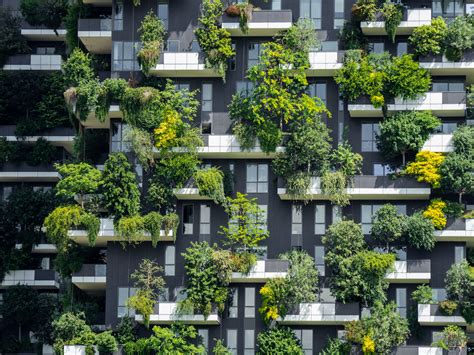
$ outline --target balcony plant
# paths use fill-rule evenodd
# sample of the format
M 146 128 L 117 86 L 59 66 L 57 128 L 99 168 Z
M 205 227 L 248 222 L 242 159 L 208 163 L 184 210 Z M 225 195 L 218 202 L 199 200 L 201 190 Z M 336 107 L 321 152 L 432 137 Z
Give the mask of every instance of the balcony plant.
M 278 326 L 259 333 L 257 337 L 257 341 L 258 353 L 262 355 L 269 355 L 277 353 L 282 354 L 303 355 L 304 353 L 300 342 L 291 329 L 286 327 Z
M 467 125 L 459 127 L 454 133 L 453 136 L 453 143 L 455 151 L 465 156 L 474 156 L 474 126 Z
M 445 22 L 442 17 L 438 17 L 431 20 L 431 25 L 426 25 L 420 26 L 414 29 L 413 34 L 409 38 L 409 42 L 413 48 L 416 56 L 437 55 L 443 53 L 443 43 L 445 39 L 447 30 L 447 26 Z
M 445 53 L 447 59 L 453 61 L 457 61 L 461 60 L 463 53 L 467 50 L 472 48 L 474 43 L 473 41 L 474 33 L 474 25 L 471 18 L 466 16 L 457 16 L 454 21 L 450 22 L 447 28 L 446 35 L 444 39 Z
M 457 193 L 458 197 L 458 202 L 462 204 L 462 199 L 464 195 L 471 194 L 474 190 L 474 176 L 471 174 L 474 169 L 474 162 L 473 158 L 457 152 L 453 152 L 448 154 L 440 166 L 441 182 L 441 189 L 447 192 Z
M 376 0 L 358 0 L 352 7 L 352 15 L 359 21 L 374 21 L 376 17 L 377 11 L 377 4 Z
M 445 286 L 447 293 L 448 299 L 456 302 L 460 302 L 469 301 L 473 288 L 471 281 L 469 266 L 468 262 L 464 258 L 460 263 L 456 263 L 452 265 L 446 274 L 445 280 Z
M 224 176 L 222 171 L 216 167 L 209 167 L 211 168 L 197 170 L 194 174 L 194 179 L 199 190 L 199 194 L 205 196 L 209 197 L 217 204 L 223 204 L 226 202 L 224 190 L 223 179 Z
M 414 301 L 420 304 L 430 304 L 434 303 L 433 299 L 433 295 L 432 288 L 429 286 L 424 284 L 422 285 L 418 285 L 415 291 L 412 292 L 411 297 Z
M 381 8 L 381 12 L 384 18 L 385 24 L 384 23 L 385 29 L 389 37 L 392 41 L 392 43 L 395 43 L 395 39 L 397 27 L 399 26 L 403 18 L 402 5 L 390 2 L 385 2 Z
M 402 238 L 405 227 L 405 216 L 398 213 L 396 206 L 389 204 L 384 204 L 372 217 L 372 221 L 371 236 L 377 241 L 389 252 L 390 250 L 390 243 L 396 242 Z
M 458 326 L 454 325 L 447 325 L 443 330 L 442 335 L 442 339 L 432 345 L 438 346 L 448 351 L 455 351 L 459 352 L 466 346 L 469 339 L 462 328 Z
M 141 66 L 142 72 L 147 76 L 150 74 L 150 69 L 156 66 L 164 40 L 166 33 L 164 26 L 161 20 L 150 10 L 145 16 L 138 30 L 140 34 L 141 47 L 137 54 L 138 60 Z
M 441 313 L 446 316 L 453 316 L 456 311 L 458 307 L 458 305 L 456 302 L 449 300 L 444 300 L 446 301 L 441 301 L 439 304 L 439 308 Z
M 254 5 L 252 4 L 248 1 L 244 1 L 244 2 L 236 4 L 237 7 L 239 11 L 239 18 L 240 16 L 239 25 L 242 32 L 242 33 L 247 34 L 248 32 L 248 21 L 249 23 L 252 19 L 252 15 L 254 10 Z
M 8 57 L 15 54 L 26 53 L 29 49 L 27 45 L 26 39 L 21 35 L 21 17 L 15 16 L 12 12 L 5 8 L 1 8 L 0 11 L 0 38 L 2 38 L 2 42 L 0 44 L 0 66 L 3 67 Z
M 435 228 L 439 230 L 443 229 L 446 225 L 447 221 L 447 216 L 445 212 L 447 207 L 447 203 L 440 199 L 432 199 L 430 203 L 426 210 L 423 212 L 423 216 L 428 219 L 431 220 Z
M 22 14 L 28 23 L 33 26 L 43 26 L 46 28 L 53 29 L 57 36 L 58 35 L 57 31 L 68 11 L 68 3 L 66 0 L 52 1 L 28 0 L 21 0 L 20 5 L 20 9 Z
M 432 221 L 424 216 L 422 212 L 417 212 L 412 215 L 405 218 L 404 229 L 404 236 L 408 242 L 408 244 L 417 249 L 420 249 L 430 251 L 433 249 L 436 243 L 436 239 L 434 233 L 435 228 Z
M 407 174 L 417 176 L 417 181 L 421 182 L 425 182 L 429 184 L 434 188 L 440 188 L 441 176 L 439 172 L 439 168 L 444 160 L 444 155 L 440 153 L 428 151 L 421 151 L 417 153 L 414 162 L 409 162 L 403 172 Z

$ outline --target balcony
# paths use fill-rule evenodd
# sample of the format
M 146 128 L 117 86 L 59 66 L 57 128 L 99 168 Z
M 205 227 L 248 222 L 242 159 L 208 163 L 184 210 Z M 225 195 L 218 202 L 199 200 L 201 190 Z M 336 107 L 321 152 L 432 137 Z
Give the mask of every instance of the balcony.
M 417 182 L 415 179 L 402 177 L 403 178 L 392 179 L 386 176 L 365 176 L 359 175 L 354 177 L 352 182 L 346 190 L 351 200 L 424 200 L 429 199 L 431 190 L 428 184 Z M 320 186 L 320 178 L 315 176 L 312 180 L 310 189 L 307 194 L 311 200 L 328 200 L 328 196 L 324 195 Z M 282 200 L 294 200 L 293 196 L 289 195 L 282 179 L 278 178 L 278 194 Z
M 59 277 L 57 273 L 53 270 L 13 270 L 8 272 L 5 276 L 4 280 L 0 284 L 0 288 L 4 288 L 12 286 L 20 285 L 24 285 L 39 289 L 59 289 Z
M 150 317 L 150 324 L 162 324 L 166 325 L 171 324 L 178 321 L 185 324 L 200 325 L 216 325 L 220 324 L 220 318 L 215 310 L 206 319 L 203 315 L 197 314 L 176 314 L 178 303 L 176 302 L 158 302 L 154 308 L 154 313 Z M 143 323 L 143 315 L 135 315 L 135 320 L 140 323 Z
M 430 71 L 431 75 L 438 76 L 442 76 L 459 75 L 466 76 L 468 83 L 474 83 L 474 50 L 467 50 L 463 55 L 460 61 L 456 62 L 449 61 L 444 55 L 440 55 L 432 56 L 434 55 L 420 57 L 419 60 L 420 66 Z
M 57 253 L 57 249 L 55 244 L 43 243 L 38 243 L 40 244 L 33 245 L 31 251 L 31 253 L 38 254 L 53 254 Z M 23 248 L 23 244 L 15 244 L 15 248 L 17 249 L 21 249 Z
M 8 58 L 5 65 L 3 66 L 3 70 L 9 70 L 7 71 L 18 70 L 31 70 L 52 71 L 56 71 L 61 70 L 62 60 L 62 56 L 54 54 L 55 55 L 47 54 L 43 55 L 37 54 L 21 54 L 17 55 L 14 55 Z
M 193 178 L 192 178 L 187 181 L 187 182 L 183 188 L 176 189 L 172 189 L 175 196 L 178 200 L 210 200 L 212 199 L 207 196 L 201 195 L 199 193 L 199 189 L 196 187 L 195 182 Z
M 107 218 L 100 218 L 100 227 L 98 235 L 94 246 L 102 247 L 106 247 L 108 242 L 120 242 L 121 240 L 118 235 L 115 231 L 114 226 L 113 219 Z M 87 246 L 89 245 L 89 241 L 87 235 L 87 231 L 82 229 L 73 229 L 75 230 L 70 230 L 68 234 L 70 239 L 80 245 Z M 160 233 L 160 241 L 174 241 L 173 234 L 171 230 L 166 237 L 164 229 Z M 145 233 L 142 238 L 138 238 L 138 241 L 151 241 L 151 236 L 147 233 Z
M 440 312 L 438 304 L 418 304 L 418 322 L 420 325 L 433 326 L 442 326 L 454 324 L 454 325 L 465 326 L 466 322 L 464 318 L 460 315 L 460 310 L 457 310 L 454 315 L 450 316 L 444 315 Z
M 247 23 L 248 27 L 248 33 L 243 33 L 240 28 L 239 23 L 240 17 L 230 17 L 225 13 L 222 17 L 222 28 L 227 29 L 232 36 L 262 36 L 271 37 L 281 30 L 287 29 L 292 26 L 292 10 L 253 10 L 252 19 Z
M 445 117 L 461 117 L 465 115 L 466 105 L 466 96 L 465 92 L 428 92 L 421 98 L 414 100 L 404 100 L 397 98 L 388 102 L 387 108 L 388 112 L 393 114 L 398 111 L 414 110 L 418 111 L 429 110 L 435 115 Z M 382 108 L 375 108 L 367 97 L 361 97 L 354 102 L 348 105 L 348 109 L 351 117 L 383 117 Z
M 13 164 L 15 163 L 4 163 L 0 168 L 0 182 L 57 182 L 59 179 L 59 174 L 52 165 L 47 165 L 31 166 L 25 163 Z
M 149 71 L 151 74 L 161 77 L 221 77 L 218 73 L 211 68 L 205 68 L 204 59 L 200 52 L 163 52 L 160 57 L 157 65 Z
M 421 150 L 424 151 L 428 151 L 442 153 L 446 153 L 454 151 L 453 140 L 453 134 L 431 134 L 428 140 L 424 144 Z
M 53 29 L 49 29 L 42 26 L 33 26 L 29 24 L 25 21 L 23 21 L 21 31 L 21 35 L 26 37 L 30 41 L 65 41 L 66 33 L 67 32 L 63 24 L 61 27 L 55 31 Z
M 445 229 L 439 231 L 435 231 L 435 236 L 438 241 L 457 242 L 474 242 L 474 219 L 470 219 L 458 218 L 457 219 L 449 218 L 447 222 Z
M 328 77 L 333 77 L 339 69 L 341 69 L 344 57 L 344 51 L 339 51 L 327 52 L 322 51 L 318 52 L 310 52 L 309 55 L 310 68 L 306 72 L 307 76 Z
M 251 270 L 248 274 L 236 273 L 237 272 L 232 273 L 231 282 L 236 283 L 254 283 L 256 282 L 263 283 L 273 278 L 284 277 L 287 275 L 289 264 L 287 260 L 271 259 L 266 260 L 258 260 L 255 266 Z
M 112 0 L 83 0 L 84 5 L 85 4 L 90 4 L 99 7 L 111 7 L 112 5 Z
M 0 137 L 5 137 L 7 141 L 12 142 L 32 143 L 36 142 L 39 138 L 43 138 L 55 146 L 64 147 L 66 151 L 72 153 L 73 146 L 75 134 L 74 129 L 69 127 L 58 127 L 44 131 L 34 136 L 22 137 L 16 136 L 16 125 L 2 125 L 0 128 Z
M 78 36 L 81 41 L 89 52 L 97 54 L 110 54 L 112 49 L 112 20 L 109 18 L 105 19 L 79 19 L 78 30 Z
M 359 320 L 360 311 L 358 303 L 345 304 L 336 302 L 334 303 L 302 303 L 293 310 L 289 310 L 288 314 L 283 319 L 279 319 L 278 323 L 285 325 L 342 325 L 349 322 Z
M 112 104 L 109 109 L 109 113 L 105 120 L 102 122 L 97 119 L 94 112 L 91 112 L 86 120 L 80 122 L 82 126 L 86 128 L 101 129 L 109 129 L 110 127 L 110 118 L 123 118 L 123 114 L 120 110 L 119 105 L 115 104 Z
M 403 18 L 401 22 L 398 26 L 396 31 L 397 35 L 408 35 L 412 34 L 415 28 L 425 25 L 430 25 L 432 17 L 431 14 L 431 9 L 409 9 L 404 11 Z M 378 20 L 369 22 L 365 21 L 361 22 L 361 26 L 362 32 L 366 35 L 370 36 L 375 35 L 386 35 L 385 22 L 380 14 Z
M 107 265 L 103 264 L 83 264 L 81 270 L 72 274 L 72 283 L 82 290 L 87 291 L 105 290 L 106 286 L 106 271 Z
M 385 278 L 391 283 L 421 283 L 430 282 L 431 278 L 431 260 L 415 260 L 399 261 L 395 261 L 394 270 L 393 272 L 387 274 Z
M 392 354 L 395 355 L 455 355 L 453 354 L 460 355 L 467 355 L 467 349 L 465 348 L 451 352 L 446 351 L 439 347 L 406 345 L 404 346 L 400 346 L 395 349 Z

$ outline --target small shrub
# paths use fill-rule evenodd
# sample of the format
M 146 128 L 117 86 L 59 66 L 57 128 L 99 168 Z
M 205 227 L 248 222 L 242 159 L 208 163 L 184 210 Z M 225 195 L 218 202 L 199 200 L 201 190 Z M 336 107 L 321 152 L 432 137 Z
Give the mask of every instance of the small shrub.
M 223 181 L 224 175 L 220 169 L 216 167 L 212 167 L 207 169 L 202 169 L 195 172 L 194 177 L 197 186 L 199 190 L 199 194 L 210 198 L 216 203 L 221 204 L 225 202 L 225 198 Z
M 450 300 L 440 301 L 439 306 L 440 312 L 444 315 L 448 316 L 452 316 L 455 312 L 456 311 L 458 306 L 456 302 Z
M 148 76 L 151 68 L 153 68 L 157 63 L 164 40 L 166 30 L 161 20 L 150 10 L 144 18 L 138 31 L 140 34 L 140 38 L 142 46 L 137 54 L 138 60 L 141 66 L 143 73 Z
M 377 9 L 377 4 L 376 0 L 358 0 L 352 7 L 352 15 L 359 21 L 374 21 L 376 17 Z
M 233 254 L 232 260 L 233 264 L 233 271 L 235 272 L 239 272 L 243 274 L 248 274 L 253 267 L 256 263 L 257 261 L 257 257 L 254 253 L 248 252 L 243 252 L 241 253 Z
M 439 188 L 441 185 L 441 174 L 439 173 L 439 169 L 444 159 L 444 155 L 440 153 L 428 151 L 422 151 L 416 154 L 415 162 L 408 163 L 405 169 L 405 173 L 416 176 L 418 182 L 425 182 L 429 184 L 434 188 Z
M 446 36 L 447 29 L 447 25 L 442 17 L 438 17 L 432 20 L 431 25 L 425 25 L 415 28 L 412 35 L 409 38 L 409 42 L 414 49 L 415 55 L 419 56 L 421 55 L 425 56 L 431 54 L 436 55 L 442 53 L 443 49 L 443 42 Z
M 446 208 L 447 204 L 443 201 L 439 199 L 434 199 L 423 213 L 424 217 L 431 220 L 436 230 L 440 230 L 444 228 L 447 224 L 447 220 L 446 216 L 444 212 Z
M 416 290 L 412 292 L 411 296 L 414 301 L 420 304 L 432 304 L 433 302 L 433 295 L 432 288 L 428 285 L 419 285 Z

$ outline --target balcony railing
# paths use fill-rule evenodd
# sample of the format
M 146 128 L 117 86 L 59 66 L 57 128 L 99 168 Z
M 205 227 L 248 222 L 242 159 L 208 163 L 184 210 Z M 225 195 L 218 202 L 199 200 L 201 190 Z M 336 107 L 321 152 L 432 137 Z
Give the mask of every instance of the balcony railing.
M 53 29 L 47 28 L 43 26 L 32 26 L 27 22 L 23 20 L 21 27 L 21 35 L 25 36 L 28 40 L 33 41 L 64 41 L 67 32 L 63 23 L 55 32 Z
M 96 18 L 94 19 L 79 19 L 78 25 L 78 29 L 79 33 L 84 32 L 99 32 L 108 31 L 108 32 L 112 31 L 112 20 L 109 18 L 102 19 Z
M 7 273 L 2 283 L 0 283 L 0 288 L 3 288 L 11 286 L 15 286 L 19 284 L 41 289 L 55 289 L 59 288 L 59 277 L 57 273 L 53 270 L 12 270 Z
M 82 290 L 101 290 L 105 289 L 106 283 L 106 275 L 107 265 L 103 264 L 83 264 L 81 270 L 72 274 L 72 283 Z
M 280 324 L 293 325 L 311 325 L 315 324 L 332 325 L 341 325 L 352 321 L 359 320 L 360 316 L 360 307 L 358 303 L 345 304 L 336 302 L 334 303 L 303 303 L 293 309 L 290 309 L 287 315 L 282 319 L 277 320 Z
M 50 71 L 54 71 L 61 70 L 62 60 L 61 55 L 53 54 L 55 55 L 47 54 L 18 54 L 20 55 L 15 55 L 8 58 L 5 65 L 3 66 L 3 70 L 33 70 Z
M 419 58 L 420 66 L 430 71 L 431 75 L 461 75 L 466 76 L 467 82 L 470 83 L 474 82 L 474 50 L 466 50 L 460 60 L 455 62 L 448 60 L 445 56 L 441 55 L 435 55 L 423 56 Z
M 59 180 L 59 175 L 52 165 L 44 165 L 32 166 L 25 163 L 20 163 L 16 164 L 12 163 L 5 163 L 0 166 L 0 182 L 5 181 L 13 182 L 16 181 L 26 182 L 29 181 L 33 182 L 38 181 L 51 182 L 55 182 Z
M 108 19 L 80 19 L 79 22 L 78 36 L 82 42 L 89 52 L 94 53 L 103 54 L 107 54 L 111 53 L 112 43 L 112 21 L 109 17 Z
M 226 29 L 234 36 L 272 36 L 281 30 L 290 28 L 292 25 L 292 10 L 254 10 L 251 19 L 247 24 L 248 26 L 248 33 L 245 34 L 241 31 L 239 23 L 240 17 L 230 17 L 225 14 L 222 17 L 222 28 Z
M 39 138 L 43 138 L 49 141 L 52 145 L 64 147 L 68 152 L 72 152 L 72 148 L 75 136 L 74 129 L 69 127 L 59 127 L 47 130 L 37 133 L 33 136 L 28 136 L 20 137 L 16 135 L 16 125 L 2 125 L 0 128 L 0 137 L 5 137 L 7 141 L 14 142 L 32 143 L 36 142 Z
M 453 140 L 453 134 L 446 134 L 440 133 L 438 134 L 431 134 L 428 140 L 424 144 L 421 150 L 424 150 L 434 152 L 446 153 L 454 151 Z
M 455 218 L 449 218 L 446 226 L 443 230 L 435 231 L 435 235 L 438 241 L 457 241 L 461 242 L 472 241 L 474 238 L 474 219 Z
M 220 324 L 220 318 L 215 310 L 206 318 L 200 314 L 178 314 L 177 311 L 178 307 L 178 303 L 174 302 L 159 302 L 155 305 L 153 314 L 150 315 L 150 324 L 171 324 L 177 321 L 187 324 L 202 325 L 216 325 Z M 143 316 L 139 315 L 135 315 L 135 321 L 142 323 L 143 321 Z
M 395 355 L 466 355 L 467 351 L 466 347 L 460 350 L 450 351 L 445 350 L 439 347 L 425 346 L 414 346 L 407 345 L 403 346 L 400 346 L 395 349 L 392 354 Z
M 236 273 L 232 273 L 232 277 L 231 282 L 237 283 L 256 282 L 265 282 L 272 278 L 285 277 L 287 273 L 289 264 L 287 260 L 271 259 L 266 260 L 258 260 L 256 264 L 250 271 L 248 274 Z
M 387 176 L 359 176 L 354 177 L 348 188 L 346 189 L 350 199 L 355 200 L 386 200 L 394 199 L 398 200 L 403 199 L 428 199 L 430 195 L 431 190 L 428 184 L 418 182 L 414 179 L 410 178 L 402 178 L 392 179 Z M 307 194 L 310 199 L 317 200 L 327 200 L 328 196 L 324 195 L 321 188 L 321 181 L 318 176 L 312 179 L 310 189 Z M 295 197 L 288 195 L 283 179 L 278 178 L 278 194 L 282 200 L 289 200 Z
M 397 35 L 408 35 L 412 33 L 415 28 L 425 25 L 430 25 L 432 17 L 431 13 L 431 9 L 419 8 L 421 9 L 408 9 L 403 11 L 403 17 L 401 23 L 397 27 Z M 387 34 L 385 28 L 385 22 L 382 15 L 378 13 L 378 17 L 376 21 L 365 21 L 361 22 L 361 29 L 365 35 L 383 35 Z
M 344 55 L 345 51 L 333 51 L 331 52 L 319 51 L 317 52 L 310 52 L 309 55 L 310 68 L 306 71 L 308 76 L 333 76 L 342 67 L 343 63 Z
M 219 77 L 220 75 L 216 71 L 205 67 L 203 55 L 199 52 L 163 52 L 160 57 L 156 66 L 149 71 L 154 75 L 168 77 Z
M 386 275 L 387 280 L 392 283 L 412 283 L 429 282 L 431 279 L 431 260 L 427 259 L 425 260 L 417 260 L 395 261 L 394 271 Z
M 440 311 L 438 304 L 418 304 L 418 321 L 420 325 L 428 325 L 432 326 L 437 325 L 449 325 L 454 324 L 464 326 L 462 325 L 466 325 L 466 321 L 461 315 L 458 309 L 453 315 L 449 316 L 443 315 Z

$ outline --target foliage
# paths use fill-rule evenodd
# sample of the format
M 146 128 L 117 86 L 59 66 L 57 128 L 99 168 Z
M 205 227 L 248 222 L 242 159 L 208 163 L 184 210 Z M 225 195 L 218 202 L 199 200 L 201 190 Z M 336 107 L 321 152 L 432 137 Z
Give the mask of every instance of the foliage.
M 328 197 L 331 203 L 342 206 L 345 206 L 349 204 L 349 196 L 346 191 L 347 183 L 347 178 L 345 174 L 341 171 L 326 171 L 321 177 L 321 189 L 324 195 Z
M 0 11 L 0 65 L 3 67 L 8 57 L 12 55 L 26 52 L 28 48 L 26 40 L 21 34 L 21 24 L 22 20 L 20 16 L 16 16 L 8 9 L 3 7 Z
M 332 168 L 343 173 L 347 179 L 361 173 L 362 169 L 362 163 L 363 159 L 361 155 L 358 153 L 353 152 L 351 145 L 346 141 L 343 143 L 338 145 L 336 149 L 332 151 L 331 158 L 331 162 Z
M 352 7 L 352 15 L 359 21 L 374 21 L 376 17 L 377 9 L 377 4 L 376 0 L 358 0 Z
M 162 21 L 150 10 L 145 16 L 138 30 L 140 34 L 141 47 L 137 54 L 138 60 L 141 66 L 142 72 L 147 76 L 149 75 L 150 69 L 156 66 L 164 40 L 166 32 Z
M 127 305 L 135 310 L 139 314 L 143 315 L 143 320 L 145 327 L 149 328 L 150 316 L 153 312 L 153 308 L 156 300 L 152 299 L 151 292 L 146 290 L 141 290 L 137 290 L 136 294 L 132 296 L 127 299 Z
M 134 318 L 127 316 L 120 318 L 120 321 L 114 329 L 113 334 L 117 340 L 118 344 L 124 344 L 135 341 L 137 339 L 137 335 L 136 324 Z
M 439 172 L 439 168 L 442 163 L 444 159 L 444 155 L 440 153 L 428 151 L 421 151 L 416 154 L 415 162 L 410 162 L 406 167 L 404 171 L 407 174 L 413 175 L 417 176 L 417 181 L 429 183 L 433 188 L 439 188 L 440 186 L 441 176 Z
M 232 254 L 232 270 L 235 272 L 239 272 L 243 274 L 248 274 L 255 265 L 257 261 L 257 257 L 254 253 L 250 252 L 238 252 Z
M 385 2 L 381 10 L 384 17 L 385 25 L 385 29 L 389 37 L 392 41 L 392 43 L 395 43 L 395 39 L 397 27 L 399 26 L 403 18 L 402 6 L 401 5 L 389 2 Z
M 57 353 L 62 353 L 63 346 L 67 344 L 75 338 L 79 338 L 82 334 L 91 332 L 90 327 L 86 324 L 85 319 L 84 313 L 80 313 L 76 314 L 71 312 L 66 312 L 52 322 L 53 332 L 54 348 Z
M 448 154 L 441 165 L 439 170 L 441 175 L 441 187 L 444 191 L 449 192 L 458 193 L 459 202 L 461 204 L 463 195 L 474 192 L 474 176 L 472 172 L 474 169 L 474 160 L 472 157 L 466 156 L 456 152 Z
M 465 156 L 474 156 L 474 126 L 468 125 L 459 127 L 454 133 L 453 136 L 453 143 L 455 151 L 456 152 Z
M 402 154 L 402 164 L 405 165 L 406 159 L 406 154 L 411 151 L 418 151 L 423 145 L 433 131 L 441 122 L 438 118 L 434 116 L 429 112 L 402 111 L 391 117 L 386 119 L 380 123 L 380 135 L 377 136 L 377 146 L 385 160 L 392 160 Z
M 163 218 L 158 212 L 152 211 L 143 217 L 143 225 L 144 229 L 150 233 L 151 241 L 153 247 L 156 247 L 159 240 L 161 236 L 161 230 L 163 223 Z M 167 236 L 165 233 L 165 237 Z
M 222 225 L 220 233 L 226 236 L 226 243 L 230 245 L 234 248 L 242 248 L 245 250 L 251 249 L 257 246 L 259 242 L 267 238 L 269 234 L 266 228 L 266 221 L 264 218 L 264 211 L 258 206 L 256 198 L 247 198 L 247 195 L 237 192 L 236 198 L 227 197 L 226 212 L 229 218 L 229 225 L 226 227 Z
M 260 289 L 260 293 L 262 298 L 262 306 L 258 309 L 266 323 L 270 323 L 276 320 L 280 317 L 285 317 L 287 310 L 287 304 L 286 299 L 288 290 L 286 286 L 286 282 L 287 282 L 285 278 L 272 278 L 266 282 L 264 286 Z
M 431 25 L 426 25 L 420 26 L 415 28 L 412 35 L 408 39 L 410 43 L 414 50 L 415 55 L 420 56 L 420 55 L 425 56 L 431 54 L 436 55 L 442 53 L 443 49 L 443 43 L 446 36 L 447 26 L 445 22 L 442 17 L 438 17 L 431 20 Z
M 405 217 L 404 234 L 409 244 L 409 245 L 417 249 L 423 249 L 429 251 L 433 250 L 436 243 L 436 239 L 434 233 L 435 228 L 432 221 L 424 216 L 423 213 L 418 212 L 406 218 Z
M 243 1 L 245 2 L 234 4 L 238 8 L 240 20 L 239 18 L 239 26 L 243 34 L 248 34 L 248 22 L 251 21 L 254 7 L 250 2 L 246 1 Z
M 33 26 L 44 26 L 49 29 L 53 29 L 56 33 L 68 11 L 68 4 L 67 0 L 49 0 L 45 1 L 39 0 L 21 0 L 20 5 L 20 9 L 22 14 L 28 23 Z
M 444 315 L 448 316 L 452 316 L 454 314 L 458 307 L 458 304 L 455 302 L 450 300 L 440 301 L 439 306 L 440 312 Z
M 77 48 L 72 51 L 72 52 L 66 61 L 63 63 L 62 67 L 67 85 L 72 86 L 78 86 L 82 82 L 86 82 L 90 81 L 94 79 L 94 73 L 92 67 L 91 57 L 88 53 L 84 53 L 81 49 Z
M 351 345 L 348 343 L 338 338 L 330 338 L 326 346 L 320 353 L 320 355 L 349 355 L 351 350 Z
M 416 290 L 412 292 L 411 297 L 414 301 L 420 304 L 432 304 L 433 302 L 433 297 L 432 288 L 428 285 L 423 284 L 417 286 Z
M 115 226 L 118 236 L 121 241 L 123 248 L 128 244 L 138 243 L 143 237 L 145 230 L 144 221 L 143 217 L 139 215 L 136 215 L 128 217 L 124 216 L 119 219 Z
M 221 0 L 204 0 L 201 6 L 201 14 L 198 20 L 199 25 L 195 31 L 195 35 L 201 49 L 205 54 L 206 66 L 213 69 L 225 79 L 225 75 L 227 68 L 227 61 L 235 55 L 231 42 L 230 33 L 225 29 L 220 26 L 220 19 L 222 14 L 223 6 Z
M 140 208 L 140 193 L 135 175 L 132 170 L 132 168 L 126 157 L 123 153 L 112 153 L 105 163 L 101 182 L 99 188 L 102 195 L 104 206 L 113 217 L 116 222 L 123 216 L 133 216 L 137 214 Z
M 459 351 L 463 348 L 467 346 L 468 338 L 464 331 L 461 327 L 454 325 L 447 325 L 443 330 L 442 335 L 442 339 L 434 344 L 432 345 L 438 346 L 446 350 L 457 350 Z
M 446 274 L 445 281 L 445 286 L 447 294 L 449 300 L 452 300 L 458 302 L 468 301 L 473 289 L 471 282 L 469 267 L 468 263 L 464 258 L 460 263 L 456 263 L 452 265 Z
M 179 216 L 175 213 L 167 213 L 163 218 L 162 220 L 164 233 L 165 236 L 168 236 L 171 232 L 173 236 L 174 240 L 176 240 L 178 225 L 179 227 Z
M 357 50 L 363 49 L 367 47 L 367 39 L 364 35 L 360 27 L 360 24 L 354 21 L 345 21 L 344 25 L 339 34 L 340 41 L 342 42 L 343 46 L 346 51 Z
M 230 350 L 226 347 L 221 339 L 216 340 L 215 345 L 212 351 L 213 354 L 216 355 L 230 355 L 232 354 Z
M 212 199 L 215 203 L 220 204 L 225 204 L 225 198 L 223 181 L 224 175 L 220 169 L 216 167 L 209 167 L 211 168 L 197 170 L 194 174 L 194 178 L 200 195 L 206 196 Z
M 134 282 L 134 286 L 140 290 L 149 291 L 151 296 L 154 298 L 156 298 L 164 292 L 165 282 L 163 278 L 159 275 L 163 272 L 163 268 L 156 263 L 156 262 L 149 259 L 143 259 L 138 268 L 132 273 L 131 278 Z
M 304 354 L 300 341 L 298 339 L 290 328 L 278 326 L 264 331 L 258 334 L 257 339 L 257 354 L 260 355 L 281 354 L 296 355 L 300 355 Z
M 66 32 L 66 44 L 69 51 L 71 51 L 78 47 L 79 43 L 78 34 L 78 22 L 80 17 L 84 15 L 86 7 L 83 4 L 81 0 L 76 2 L 71 2 L 68 7 L 66 16 L 64 17 L 64 21 Z
M 145 130 L 140 128 L 132 127 L 126 130 L 124 134 L 124 138 L 128 143 L 129 147 L 134 153 L 136 157 L 145 170 L 154 165 L 153 139 L 153 135 Z
M 82 267 L 84 261 L 83 248 L 79 246 L 71 241 L 66 245 L 66 251 L 58 253 L 54 259 L 54 269 L 58 272 L 60 276 L 64 278 L 71 277 L 72 273 L 80 271 Z
M 445 202 L 439 199 L 432 199 L 430 204 L 427 208 L 423 213 L 423 217 L 430 219 L 436 229 L 439 230 L 443 229 L 446 225 L 447 221 L 444 211 L 447 206 Z
M 473 44 L 474 30 L 474 25 L 471 19 L 467 16 L 456 16 L 453 21 L 449 23 L 447 28 L 446 35 L 444 39 L 445 50 L 445 54 L 447 59 L 453 61 L 457 61 L 461 60 L 464 51 L 472 48 Z
M 378 241 L 385 246 L 388 251 L 390 250 L 390 243 L 395 242 L 400 239 L 403 235 L 405 224 L 405 216 L 398 214 L 396 206 L 389 204 L 385 204 L 373 215 L 372 222 L 371 235 Z

